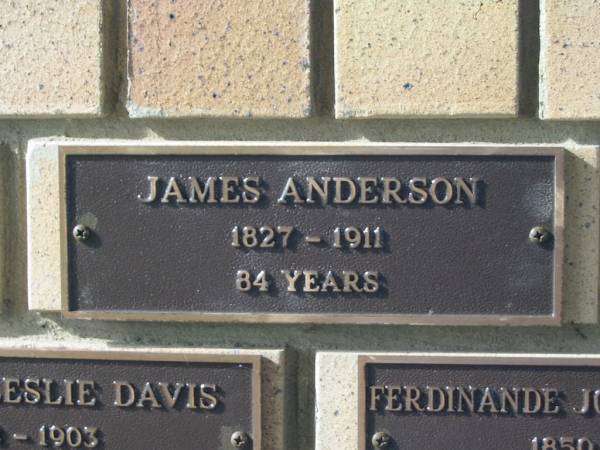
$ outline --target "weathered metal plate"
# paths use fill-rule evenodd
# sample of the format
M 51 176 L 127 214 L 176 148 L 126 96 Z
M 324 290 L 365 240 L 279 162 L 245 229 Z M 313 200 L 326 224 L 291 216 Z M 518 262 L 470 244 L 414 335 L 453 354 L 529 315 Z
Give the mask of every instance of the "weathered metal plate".
M 0 448 L 89 448 L 119 450 L 173 449 L 198 450 L 232 449 L 231 438 L 236 431 L 246 433 L 248 444 L 243 448 L 259 450 L 260 446 L 260 357 L 136 352 L 106 352 L 6 351 L 0 353 L 1 390 L 0 413 Z
M 286 145 L 267 144 L 252 146 L 210 145 L 195 147 L 62 147 L 64 268 L 64 308 L 69 316 L 81 318 L 375 323 L 520 324 L 558 324 L 560 317 L 563 191 L 562 186 L 562 151 L 553 148 L 417 147 L 354 145 Z M 554 237 L 541 246 L 528 239 L 531 228 L 543 225 Z M 91 234 L 88 240 L 79 243 L 72 234 L 77 223 L 89 227 Z M 309 192 L 310 176 L 318 184 Z
M 600 360 L 551 357 L 404 356 L 400 357 L 370 356 L 359 359 L 359 405 L 361 418 L 358 449 L 363 450 L 377 449 L 382 439 L 388 441 L 387 449 L 504 450 L 508 449 L 543 450 L 595 450 L 600 448 L 600 413 L 599 398 Z M 473 394 L 473 407 L 469 402 Z

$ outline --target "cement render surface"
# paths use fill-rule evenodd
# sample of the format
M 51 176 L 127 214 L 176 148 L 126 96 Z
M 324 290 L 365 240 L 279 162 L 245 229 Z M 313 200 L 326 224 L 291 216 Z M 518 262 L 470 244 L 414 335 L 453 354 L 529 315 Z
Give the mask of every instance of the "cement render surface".
M 25 153 L 29 139 L 53 136 L 73 138 L 169 140 L 295 140 L 413 142 L 562 143 L 582 157 L 567 158 L 575 177 L 567 183 L 570 193 L 583 189 L 582 207 L 567 200 L 567 214 L 574 217 L 568 243 L 578 243 L 570 254 L 577 264 L 572 270 L 571 292 L 576 303 L 592 298 L 585 290 L 587 286 L 597 292 L 598 262 L 585 251 L 598 246 L 598 212 L 592 208 L 598 202 L 588 195 L 598 191 L 598 174 L 590 158 L 595 158 L 596 147 L 600 142 L 600 123 L 544 122 L 535 119 L 503 120 L 390 120 L 386 121 L 356 120 L 338 121 L 325 117 L 302 120 L 129 120 L 117 114 L 104 119 L 76 120 L 0 120 L 0 164 L 4 206 L 0 221 L 4 243 L 4 285 L 0 318 L 0 344 L 32 346 L 79 345 L 97 348 L 121 346 L 208 348 L 286 348 L 288 403 L 288 410 L 292 412 L 287 424 L 289 432 L 287 450 L 309 450 L 314 448 L 315 425 L 314 421 L 315 355 L 316 351 L 417 352 L 460 352 L 573 353 L 600 354 L 600 327 L 596 325 L 565 325 L 561 327 L 502 328 L 498 327 L 452 327 L 285 325 L 106 322 L 66 320 L 56 313 L 35 313 L 27 311 Z M 597 313 L 595 305 L 588 305 L 585 315 Z M 334 365 L 334 370 L 345 370 Z

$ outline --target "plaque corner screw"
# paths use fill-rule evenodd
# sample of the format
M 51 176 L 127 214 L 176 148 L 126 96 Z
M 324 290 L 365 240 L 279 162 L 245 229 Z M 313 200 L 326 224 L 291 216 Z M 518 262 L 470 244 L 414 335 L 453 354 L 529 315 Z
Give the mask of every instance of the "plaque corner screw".
M 529 237 L 530 241 L 539 244 L 543 244 L 548 242 L 552 239 L 552 235 L 545 227 L 541 226 L 536 226 L 531 229 L 529 233 Z
M 376 448 L 384 448 L 388 447 L 391 441 L 391 437 L 388 433 L 382 432 L 376 432 L 372 437 L 371 441 L 373 446 Z
M 78 241 L 83 241 L 87 240 L 90 236 L 91 232 L 89 228 L 81 224 L 76 224 L 72 231 L 72 233 L 74 238 Z
M 246 446 L 249 442 L 249 437 L 247 433 L 240 431 L 235 431 L 231 436 L 230 440 L 232 445 L 237 448 L 242 448 Z

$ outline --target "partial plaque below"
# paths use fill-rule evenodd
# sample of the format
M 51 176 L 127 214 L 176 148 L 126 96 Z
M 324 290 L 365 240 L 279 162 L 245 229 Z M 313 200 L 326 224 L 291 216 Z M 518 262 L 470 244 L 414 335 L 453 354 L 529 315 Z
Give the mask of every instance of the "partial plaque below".
M 0 382 L 0 430 L 1 448 L 91 448 L 111 450 L 142 450 L 155 449 L 208 450 L 241 448 L 259 450 L 261 446 L 261 384 L 261 357 L 252 355 L 238 356 L 178 353 L 145 353 L 141 351 L 108 352 L 1 350 L 0 355 L 0 372 L 3 378 Z M 244 445 L 235 447 L 235 439 L 242 440 Z
M 415 146 L 360 144 L 177 144 L 95 146 L 58 144 L 51 171 L 47 148 L 36 148 L 28 154 L 29 274 L 30 306 L 60 300 L 59 309 L 70 318 L 278 322 L 457 324 L 560 324 L 563 238 L 563 150 L 551 147 Z M 59 199 L 60 215 L 44 207 L 53 198 Z M 48 191 L 57 182 L 58 193 Z
M 408 450 L 435 449 L 458 450 L 596 450 L 600 448 L 600 360 L 596 358 L 439 356 L 360 356 L 358 361 L 359 411 L 359 450 Z

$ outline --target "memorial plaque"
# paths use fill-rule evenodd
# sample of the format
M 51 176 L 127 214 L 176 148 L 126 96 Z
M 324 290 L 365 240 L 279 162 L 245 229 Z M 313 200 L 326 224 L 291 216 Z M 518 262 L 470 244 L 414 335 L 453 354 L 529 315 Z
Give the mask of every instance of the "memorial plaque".
M 260 356 L 233 356 L 166 353 L 120 352 L 68 352 L 48 351 L 38 352 L 5 350 L 0 353 L 1 386 L 0 411 L 0 448 L 20 449 L 33 448 L 88 448 L 120 450 L 176 449 L 181 450 L 260 449 L 261 429 L 260 406 Z
M 110 319 L 301 322 L 489 324 L 548 324 L 560 322 L 563 193 L 562 150 L 548 147 L 405 147 L 390 145 L 299 145 L 268 143 L 92 147 L 60 145 L 59 154 L 61 201 L 62 288 L 63 310 L 68 317 Z
M 358 450 L 367 450 L 383 448 L 390 450 L 424 449 L 469 450 L 596 450 L 600 448 L 600 359 L 545 357 L 405 356 L 361 356 L 359 360 L 359 405 L 361 417 Z

